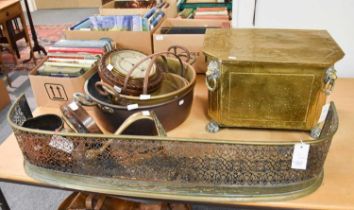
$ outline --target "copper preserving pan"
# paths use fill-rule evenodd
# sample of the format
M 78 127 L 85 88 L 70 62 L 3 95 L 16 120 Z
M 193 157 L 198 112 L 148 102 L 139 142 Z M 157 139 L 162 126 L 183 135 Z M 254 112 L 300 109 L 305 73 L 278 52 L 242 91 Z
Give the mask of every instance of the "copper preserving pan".
M 196 74 L 192 66 L 186 63 L 184 63 L 186 71 L 185 72 L 185 80 L 189 83 L 186 85 L 180 85 L 182 88 L 169 93 L 155 96 L 153 95 L 148 100 L 140 100 L 140 98 L 135 96 L 122 95 L 118 96 L 128 105 L 120 105 L 112 104 L 112 101 L 110 97 L 101 95 L 95 87 L 96 82 L 100 81 L 99 75 L 97 73 L 88 79 L 84 88 L 87 97 L 79 97 L 82 103 L 88 105 L 97 105 L 100 110 L 96 110 L 98 115 L 99 115 L 104 127 L 110 132 L 114 132 L 122 122 L 126 118 L 133 113 L 144 110 L 149 110 L 154 111 L 166 130 L 170 130 L 176 127 L 184 121 L 189 114 L 193 99 L 193 92 L 196 80 Z M 168 58 L 169 73 L 177 75 L 179 72 L 180 66 L 178 61 L 174 59 Z M 132 104 L 137 104 L 138 106 L 132 110 L 128 110 L 128 106 Z M 90 101 L 84 99 L 88 97 Z M 138 128 L 141 125 L 137 125 Z
M 229 203 L 237 201 L 250 201 L 291 199 L 311 193 L 321 184 L 324 164 L 332 139 L 338 127 L 338 119 L 335 107 L 332 102 L 318 139 L 302 140 L 310 146 L 306 170 L 296 170 L 291 168 L 292 156 L 295 144 L 300 141 L 282 139 L 257 141 L 243 140 L 234 140 L 234 136 L 230 136 L 229 140 L 202 138 L 197 135 L 192 138 L 145 136 L 89 134 L 62 133 L 36 130 L 22 127 L 23 122 L 32 116 L 25 97 L 21 96 L 12 106 L 8 115 L 8 119 L 16 137 L 25 159 L 25 170 L 31 177 L 46 183 L 83 191 L 92 191 L 123 196 L 142 197 L 156 199 L 183 200 L 214 203 Z M 54 140 L 71 145 L 70 151 L 49 145 Z M 97 157 L 83 155 L 82 151 L 93 151 L 98 150 L 102 151 Z

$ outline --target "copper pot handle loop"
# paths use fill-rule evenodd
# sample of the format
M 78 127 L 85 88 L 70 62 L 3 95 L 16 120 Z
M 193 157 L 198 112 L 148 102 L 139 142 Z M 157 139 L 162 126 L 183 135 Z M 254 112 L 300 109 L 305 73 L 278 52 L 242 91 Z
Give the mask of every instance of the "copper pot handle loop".
M 149 76 L 152 69 L 153 65 L 154 64 L 156 60 L 156 57 L 157 56 L 153 57 L 149 64 L 149 67 L 148 65 L 147 70 L 144 78 L 143 87 L 143 94 L 147 94 L 148 83 L 149 81 Z
M 101 210 L 103 206 L 104 202 L 106 198 L 106 196 L 101 194 L 97 194 L 91 193 L 85 198 L 85 205 L 86 209 L 99 210 Z
M 166 132 L 163 127 L 161 123 L 158 119 L 154 111 L 141 111 L 141 112 L 137 112 L 129 116 L 117 130 L 114 134 L 115 135 L 121 135 L 130 125 L 139 120 L 146 119 L 150 120 L 154 122 L 155 126 L 158 136 L 164 137 L 166 136 Z M 96 158 L 104 152 L 114 141 L 115 140 L 111 139 L 107 141 L 98 149 L 93 149 L 86 151 L 85 156 L 88 159 L 92 159 Z
M 78 103 L 83 106 L 93 106 L 97 105 L 97 103 L 93 101 L 90 97 L 84 94 L 79 92 L 75 92 L 73 95 L 73 99 Z
M 179 61 L 180 65 L 180 74 L 183 78 L 185 74 L 185 67 L 180 57 L 174 53 L 173 52 L 165 51 L 166 52 L 161 52 L 152 54 L 148 56 L 147 56 L 134 65 L 128 72 L 125 78 L 124 83 L 122 90 L 122 91 L 126 90 L 128 83 L 129 79 L 130 79 L 133 72 L 142 64 L 149 59 L 151 59 L 151 60 L 148 67 L 146 73 L 145 71 L 144 84 L 143 94 L 147 94 L 148 81 L 149 75 L 154 64 L 158 56 L 167 55 L 173 55 Z
M 103 95 L 104 96 L 110 96 L 114 98 L 112 99 L 116 102 L 120 101 L 120 93 L 114 89 L 115 88 L 101 81 L 97 81 L 95 84 L 95 87 L 99 94 Z
M 167 51 L 172 52 L 179 57 L 183 57 L 185 58 L 184 61 L 192 65 L 194 64 L 196 60 L 196 56 L 192 53 L 186 48 L 182 46 L 178 45 L 172 45 L 174 46 L 170 46 Z M 178 52 L 178 50 L 179 48 L 181 52 Z

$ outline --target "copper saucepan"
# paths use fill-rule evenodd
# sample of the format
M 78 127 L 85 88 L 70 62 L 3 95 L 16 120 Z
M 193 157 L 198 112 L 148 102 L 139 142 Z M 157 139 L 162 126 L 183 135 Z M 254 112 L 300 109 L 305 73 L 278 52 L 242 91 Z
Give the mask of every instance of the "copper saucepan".
M 174 91 L 172 95 L 168 95 L 167 100 L 161 100 L 160 96 L 157 98 L 152 97 L 146 100 L 141 100 L 137 97 L 127 96 L 125 98 L 127 105 L 122 105 L 112 104 L 112 95 L 101 95 L 96 89 L 95 84 L 101 79 L 97 73 L 91 76 L 86 82 L 84 87 L 85 91 L 85 94 L 76 94 L 75 98 L 84 105 L 91 106 L 97 106 L 96 112 L 100 119 L 104 128 L 112 133 L 116 131 L 118 127 L 122 124 L 125 119 L 135 112 L 147 110 L 154 111 L 165 129 L 170 130 L 176 127 L 184 121 L 189 114 L 193 99 L 193 93 L 196 80 L 196 74 L 193 67 L 191 65 L 184 62 L 184 66 L 186 70 L 184 78 L 188 81 L 188 85 L 185 86 L 177 91 Z M 168 65 L 170 73 L 180 75 L 178 74 L 180 66 L 179 62 L 175 59 L 171 58 L 167 58 Z

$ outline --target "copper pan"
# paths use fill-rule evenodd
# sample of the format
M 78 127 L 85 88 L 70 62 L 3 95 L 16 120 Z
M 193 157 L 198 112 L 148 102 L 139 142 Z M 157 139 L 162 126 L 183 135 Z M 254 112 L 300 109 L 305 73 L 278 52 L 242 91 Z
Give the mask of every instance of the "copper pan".
M 166 100 L 157 99 L 152 97 L 148 100 L 133 100 L 131 104 L 125 105 L 117 105 L 112 103 L 110 96 L 104 96 L 99 93 L 95 87 L 96 82 L 100 81 L 100 77 L 97 73 L 92 76 L 86 81 L 84 89 L 85 89 L 85 95 L 76 93 L 75 98 L 84 105 L 91 106 L 97 106 L 96 112 L 104 128 L 110 132 L 114 133 L 123 122 L 126 119 L 132 114 L 136 112 L 145 110 L 154 111 L 163 126 L 166 130 L 170 130 L 180 125 L 188 117 L 193 99 L 193 92 L 196 80 L 196 75 L 192 66 L 186 63 L 186 72 L 185 77 L 189 84 L 185 86 L 177 91 L 173 91 L 173 96 L 166 97 Z M 179 66 L 177 65 L 178 61 L 174 59 L 168 58 L 170 73 L 178 72 Z M 132 126 L 132 129 L 140 130 L 144 125 L 137 124 L 136 126 Z M 133 103 L 134 109 L 129 108 Z

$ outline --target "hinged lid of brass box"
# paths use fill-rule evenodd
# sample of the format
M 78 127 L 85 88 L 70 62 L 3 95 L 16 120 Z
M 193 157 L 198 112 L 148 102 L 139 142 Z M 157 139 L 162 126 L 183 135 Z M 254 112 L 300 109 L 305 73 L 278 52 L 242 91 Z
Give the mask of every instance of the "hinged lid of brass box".
M 333 67 L 334 63 L 344 56 L 343 52 L 327 31 L 321 30 L 266 29 L 207 29 L 203 50 L 208 60 L 208 68 L 206 81 L 209 91 L 209 105 L 208 112 L 210 117 L 219 125 L 229 127 L 246 127 L 291 129 L 308 130 L 316 126 L 327 95 L 332 91 L 336 77 L 336 72 Z

